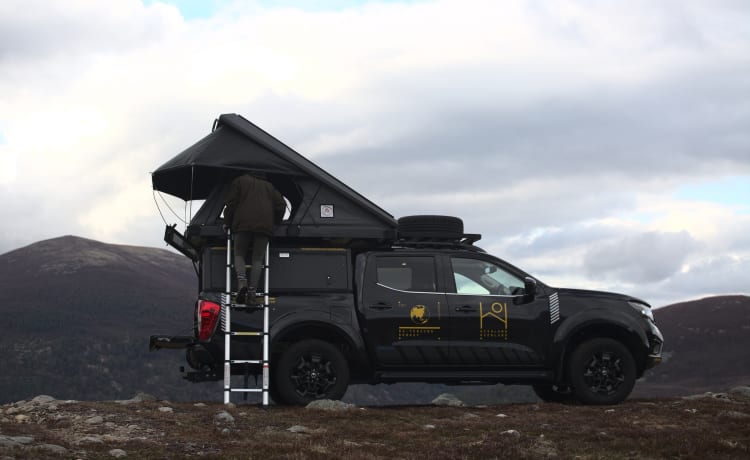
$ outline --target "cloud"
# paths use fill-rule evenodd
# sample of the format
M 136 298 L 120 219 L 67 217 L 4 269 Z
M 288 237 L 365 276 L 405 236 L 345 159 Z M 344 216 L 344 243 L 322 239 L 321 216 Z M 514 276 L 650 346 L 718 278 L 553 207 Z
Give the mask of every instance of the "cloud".
M 80 2 L 2 2 L 0 9 L 0 124 L 4 141 L 0 146 L 0 213 L 13 216 L 17 230 L 0 234 L 0 253 L 42 238 L 72 233 L 112 242 L 161 246 L 161 225 L 150 194 L 148 173 L 207 134 L 216 115 L 231 112 L 244 115 L 398 217 L 422 212 L 462 216 L 468 232 L 483 233 L 483 246 L 557 285 L 677 292 L 692 271 L 724 259 L 725 277 L 742 267 L 750 252 L 747 209 L 677 193 L 693 183 L 721 183 L 722 177 L 750 178 L 750 81 L 746 78 L 750 71 L 750 7 L 744 2 L 678 2 L 496 1 L 364 2 L 332 8 L 274 7 L 264 2 L 218 2 L 214 14 L 187 21 L 177 8 L 156 1 Z
M 659 307 L 682 301 L 697 299 L 719 294 L 748 294 L 746 272 L 750 267 L 750 257 L 734 257 L 721 254 L 703 259 L 698 263 L 679 271 L 672 276 L 658 283 L 616 284 L 608 286 L 612 291 L 628 292 L 647 301 L 653 306 Z
M 680 270 L 688 256 L 696 247 L 698 243 L 685 231 L 677 233 L 649 232 L 609 242 L 600 243 L 588 251 L 584 258 L 583 264 L 587 274 L 593 278 L 613 278 L 632 283 L 659 282 L 671 276 Z
M 30 0 L 21 2 L 8 0 L 0 5 L 0 63 L 9 60 L 33 60 L 41 58 L 58 57 L 64 58 L 88 53 L 107 54 L 137 47 L 162 38 L 165 31 L 179 24 L 181 20 L 177 9 L 158 3 L 147 8 L 139 1 L 129 0 L 110 2 L 82 1 L 66 2 L 60 1 Z

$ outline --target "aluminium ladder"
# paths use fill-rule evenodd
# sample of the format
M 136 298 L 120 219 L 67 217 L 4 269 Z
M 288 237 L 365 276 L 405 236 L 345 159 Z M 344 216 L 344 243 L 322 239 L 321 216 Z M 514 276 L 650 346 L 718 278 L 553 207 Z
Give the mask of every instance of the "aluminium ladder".
M 230 396 L 232 392 L 245 393 L 262 393 L 262 405 L 266 407 L 269 403 L 269 278 L 270 245 L 266 245 L 265 261 L 263 266 L 264 272 L 264 284 L 263 305 L 259 307 L 242 305 L 232 303 L 232 292 L 231 288 L 233 259 L 232 254 L 233 248 L 231 230 L 227 229 L 226 274 L 225 291 L 222 295 L 222 313 L 221 317 L 224 336 L 224 404 L 230 404 Z M 262 360 L 231 359 L 231 346 L 232 338 L 238 336 L 254 336 L 262 339 Z M 244 331 L 231 331 L 231 310 L 258 310 L 263 309 L 263 332 Z M 262 365 L 262 387 L 248 387 L 248 379 L 246 374 L 244 387 L 231 387 L 231 372 L 233 364 L 241 364 L 248 365 L 257 364 Z

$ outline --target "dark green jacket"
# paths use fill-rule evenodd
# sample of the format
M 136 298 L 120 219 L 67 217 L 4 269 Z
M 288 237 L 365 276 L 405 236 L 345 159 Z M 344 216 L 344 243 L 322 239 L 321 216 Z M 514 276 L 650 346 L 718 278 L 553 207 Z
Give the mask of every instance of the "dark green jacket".
M 226 198 L 226 207 L 224 211 L 225 225 L 229 226 L 233 232 L 250 232 L 263 234 L 268 236 L 272 234 L 274 224 L 282 222 L 286 204 L 282 196 L 273 186 L 270 182 L 253 176 L 249 174 L 245 174 L 233 180 Z

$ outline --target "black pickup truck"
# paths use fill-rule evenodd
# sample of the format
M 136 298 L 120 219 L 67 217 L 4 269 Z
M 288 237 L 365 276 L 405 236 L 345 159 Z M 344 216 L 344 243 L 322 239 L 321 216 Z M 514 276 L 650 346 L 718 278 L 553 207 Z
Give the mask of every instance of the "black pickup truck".
M 193 381 L 222 379 L 224 352 L 220 298 L 225 288 L 226 240 L 220 218 L 227 181 L 243 171 L 263 171 L 288 200 L 290 210 L 271 238 L 269 265 L 271 397 L 278 403 L 304 404 L 316 399 L 339 399 L 351 383 L 430 382 L 456 384 L 502 383 L 532 385 L 537 395 L 545 401 L 575 400 L 587 404 L 614 404 L 625 400 L 644 371 L 660 362 L 663 340 L 647 302 L 626 295 L 552 287 L 476 246 L 481 235 L 464 233 L 462 220 L 445 216 L 411 216 L 397 220 L 241 116 L 223 114 L 215 123 L 212 133 L 156 170 L 152 178 L 155 189 L 188 200 L 206 200 L 182 235 L 168 226 L 165 239 L 193 261 L 197 267 L 199 294 L 194 309 L 194 336 L 151 336 L 151 348 L 186 349 L 191 371 L 185 377 Z M 232 330 L 261 331 L 263 312 L 247 310 L 232 313 Z M 232 359 L 260 359 L 259 340 L 236 338 L 232 346 Z M 261 373 L 260 365 L 233 368 L 233 372 Z

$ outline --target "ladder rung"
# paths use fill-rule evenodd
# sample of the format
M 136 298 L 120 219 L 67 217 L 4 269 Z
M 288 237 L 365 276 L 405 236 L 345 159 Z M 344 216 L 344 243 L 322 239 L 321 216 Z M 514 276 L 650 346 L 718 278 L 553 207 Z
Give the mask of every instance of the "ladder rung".
M 243 392 L 247 393 L 254 392 L 259 393 L 265 391 L 261 388 L 232 388 L 228 391 L 235 392 Z
M 230 307 L 234 309 L 241 310 L 258 311 L 262 311 L 264 307 L 264 305 L 251 305 L 251 306 L 243 304 L 233 304 L 235 303 L 231 304 L 230 303 Z
M 261 360 L 230 360 L 228 361 L 232 364 L 261 364 L 264 362 Z
M 231 335 L 242 336 L 262 336 L 264 332 L 260 332 L 240 331 L 233 331 L 228 333 Z

